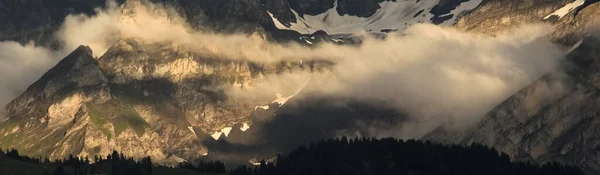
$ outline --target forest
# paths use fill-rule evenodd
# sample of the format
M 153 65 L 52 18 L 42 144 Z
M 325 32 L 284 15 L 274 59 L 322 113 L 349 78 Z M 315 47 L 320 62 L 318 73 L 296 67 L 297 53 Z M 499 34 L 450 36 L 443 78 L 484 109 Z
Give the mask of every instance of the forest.
M 345 137 L 331 139 L 327 139 L 300 146 L 286 154 L 281 154 L 272 162 L 261 161 L 260 165 L 251 165 L 229 166 L 220 161 L 207 161 L 183 162 L 175 167 L 168 167 L 157 165 L 148 157 L 138 160 L 128 157 L 115 151 L 107 156 L 97 156 L 91 159 L 71 156 L 65 159 L 53 160 L 36 158 L 20 155 L 18 151 L 13 149 L 0 152 L 0 171 L 4 174 L 39 174 L 70 175 L 99 174 L 124 175 L 177 174 L 220 174 L 243 175 L 333 175 L 338 174 L 375 175 L 398 174 L 425 175 L 443 175 L 447 174 L 474 175 L 502 175 L 506 174 L 517 175 L 573 175 L 584 174 L 578 167 L 549 162 L 542 165 L 529 162 L 512 162 L 509 156 L 492 148 L 480 144 L 462 145 L 447 145 L 425 141 L 411 140 L 403 140 L 391 138 L 376 139 L 372 138 L 357 138 L 349 139 Z

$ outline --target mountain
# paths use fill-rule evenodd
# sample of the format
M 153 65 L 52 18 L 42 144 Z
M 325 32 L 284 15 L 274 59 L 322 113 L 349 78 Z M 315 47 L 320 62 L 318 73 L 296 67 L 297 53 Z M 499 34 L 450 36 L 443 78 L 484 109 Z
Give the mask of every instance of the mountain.
M 599 168 L 597 152 L 598 148 L 598 106 L 600 102 L 597 75 L 597 60 L 600 56 L 596 50 L 599 42 L 598 38 L 585 38 L 569 55 L 568 64 L 564 67 L 566 74 L 549 74 L 518 92 L 493 109 L 475 126 L 464 133 L 452 134 L 455 140 L 465 144 L 480 143 L 492 146 L 508 154 L 511 158 L 516 160 L 546 162 L 555 161 L 568 164 L 579 165 L 591 174 L 597 174 Z M 427 136 L 434 140 L 438 139 L 439 133 Z
M 260 65 L 250 62 L 201 57 L 185 52 L 180 51 L 175 47 L 167 45 L 146 45 L 133 40 L 127 40 L 116 43 L 102 58 L 94 59 L 89 48 L 83 45 L 64 59 L 7 106 L 9 119 L 2 123 L 2 148 L 16 147 L 24 154 L 57 158 L 64 157 L 70 154 L 82 156 L 105 155 L 115 149 L 127 155 L 135 157 L 150 156 L 159 162 L 175 154 L 186 159 L 194 159 L 208 152 L 200 142 L 215 131 L 247 122 L 251 113 L 258 106 L 270 103 L 264 100 L 248 101 L 237 99 L 225 98 L 224 91 L 217 86 L 228 86 L 241 89 L 246 88 L 247 83 L 264 75 L 296 69 L 310 69 L 319 70 L 320 63 L 307 61 L 302 64 L 282 64 Z
M 481 0 L 442 0 L 442 2 L 413 0 L 407 1 L 385 0 L 372 1 L 368 0 L 326 0 L 322 1 L 300 0 L 157 0 L 150 0 L 152 2 L 175 8 L 179 14 L 185 18 L 187 23 L 194 27 L 199 29 L 216 31 L 224 33 L 244 33 L 259 32 L 266 33 L 275 40 L 296 40 L 302 34 L 312 34 L 320 30 L 334 34 L 351 34 L 360 30 L 382 33 L 386 31 L 395 31 L 404 29 L 412 24 L 428 22 L 452 24 L 463 14 L 476 7 Z M 95 8 L 106 8 L 105 0 L 83 1 L 79 0 L 37 1 L 12 0 L 0 2 L 0 6 L 4 9 L 0 16 L 1 22 L 9 26 L 0 30 L 0 40 L 11 40 L 26 43 L 31 40 L 38 44 L 44 45 L 54 40 L 53 36 L 54 32 L 58 31 L 66 16 L 70 14 L 84 14 L 91 15 L 96 14 Z M 117 4 L 124 4 L 124 0 L 117 0 Z
M 522 24 L 536 22 L 542 22 L 549 19 L 545 17 L 552 17 L 554 13 L 574 1 L 566 0 L 525 0 L 519 1 L 497 0 L 484 0 L 480 5 L 462 18 L 457 22 L 456 27 L 465 30 L 490 34 L 494 34 L 498 32 L 502 32 L 511 27 Z M 583 0 L 575 1 L 575 3 L 583 2 Z M 569 12 L 569 9 L 564 9 L 568 12 Z M 561 14 L 562 17 L 567 14 Z
M 214 156 L 218 159 L 239 159 L 244 163 L 250 158 L 272 158 L 274 153 L 323 137 L 336 137 L 340 128 L 365 129 L 355 123 L 385 127 L 407 117 L 406 111 L 398 111 L 384 104 L 370 104 L 352 99 L 338 99 L 331 97 L 312 97 L 295 100 L 296 96 L 307 96 L 302 91 L 306 84 L 287 88 L 285 92 L 255 92 L 273 94 L 268 98 L 236 98 L 227 96 L 228 90 L 253 91 L 252 82 L 286 72 L 314 72 L 327 74 L 333 63 L 321 59 L 265 62 L 258 60 L 231 60 L 200 54 L 181 45 L 157 43 L 121 36 L 102 56 L 94 57 L 89 47 L 81 46 L 63 59 L 7 106 L 8 119 L 0 123 L 0 148 L 17 148 L 21 153 L 32 156 L 48 156 L 53 159 L 66 157 L 70 155 L 83 156 L 106 155 L 115 150 L 135 158 L 149 156 L 156 162 L 167 165 Z M 431 133 L 428 138 L 457 141 L 461 143 L 483 143 L 497 148 L 517 160 L 554 161 L 585 166 L 589 172 L 600 169 L 596 163 L 593 119 L 596 112 L 594 102 L 598 87 L 596 80 L 596 44 L 592 37 L 585 38 L 593 29 L 588 26 L 596 23 L 600 4 L 593 1 L 543 0 L 508 1 L 504 0 L 442 0 L 438 1 L 420 0 L 399 1 L 391 0 L 322 0 L 155 0 L 151 2 L 172 8 L 195 30 L 254 37 L 274 43 L 298 42 L 308 46 L 320 42 L 334 42 L 340 44 L 361 44 L 353 36 L 355 32 L 362 31 L 379 36 L 402 30 L 416 23 L 431 23 L 450 26 L 463 30 L 493 35 L 519 25 L 532 22 L 549 22 L 558 29 L 549 37 L 560 44 L 574 48 L 569 54 L 570 62 L 565 63 L 568 75 L 560 76 L 548 75 L 514 95 L 488 113 L 480 123 L 464 132 L 456 133 Z M 48 1 L 26 1 L 12 0 L 0 2 L 0 12 L 0 21 L 10 27 L 0 29 L 0 40 L 14 40 L 23 43 L 33 40 L 40 45 L 60 46 L 52 34 L 60 29 L 66 15 L 73 13 L 95 14 L 94 7 L 102 7 L 104 2 L 63 0 L 58 5 Z M 122 16 L 135 15 L 135 8 L 147 1 L 129 0 L 117 3 Z M 243 156 L 229 155 L 225 150 L 241 149 Z M 332 117 L 318 125 L 306 121 L 320 121 L 326 117 Z M 244 146 L 249 142 L 258 142 L 257 146 Z M 20 13 L 33 20 L 25 22 Z M 341 117 L 353 119 L 342 122 Z
M 436 131 L 425 137 L 434 140 L 457 141 L 465 144 L 474 143 L 481 143 L 492 146 L 508 154 L 512 159 L 539 162 L 556 161 L 568 164 L 580 165 L 590 174 L 600 173 L 599 157 L 596 153 L 598 149 L 598 134 L 597 117 L 599 101 L 598 60 L 600 56 L 597 51 L 600 40 L 590 27 L 598 22 L 598 15 L 599 2 L 585 6 L 576 13 L 578 14 L 568 15 L 556 21 L 557 30 L 552 36 L 558 41 L 564 43 L 573 43 L 573 47 L 568 50 L 567 58 L 562 65 L 560 73 L 549 74 L 518 92 L 490 111 L 478 124 L 464 132 L 452 133 Z
M 521 90 L 497 106 L 486 115 L 482 121 L 464 133 L 435 132 L 425 137 L 434 140 L 458 140 L 462 143 L 481 143 L 495 147 L 510 155 L 512 159 L 544 162 L 549 161 L 558 161 L 563 163 L 579 165 L 591 174 L 599 173 L 598 157 L 595 153 L 598 145 L 596 136 L 598 131 L 595 121 L 597 120 L 599 83 L 597 78 L 599 70 L 597 64 L 599 56 L 597 51 L 599 42 L 598 36 L 594 32 L 593 26 L 598 22 L 598 13 L 599 3 L 586 4 L 585 8 L 581 8 L 573 14 L 565 16 L 555 22 L 557 29 L 551 36 L 558 42 L 572 44 L 561 67 L 563 73 L 548 75 Z
M 191 52 L 176 45 L 147 43 L 138 39 L 123 36 L 100 57 L 95 59 L 90 48 L 82 45 L 62 60 L 6 107 L 8 119 L 0 124 L 1 145 L 3 149 L 16 148 L 24 154 L 32 156 L 47 156 L 52 159 L 66 157 L 70 155 L 83 156 L 105 155 L 115 150 L 136 158 L 150 156 L 155 162 L 172 165 L 183 160 L 194 160 L 210 153 L 205 142 L 248 130 L 252 132 L 261 128 L 269 133 L 277 133 L 273 128 L 289 124 L 288 120 L 277 120 L 265 127 L 252 126 L 253 120 L 272 115 L 291 115 L 297 118 L 312 112 L 320 113 L 325 112 L 312 106 L 299 106 L 274 112 L 295 95 L 276 96 L 266 99 L 237 99 L 225 96 L 225 89 L 249 90 L 252 82 L 267 76 L 284 72 L 305 71 L 321 72 L 327 70 L 331 63 L 317 60 L 266 63 L 213 58 Z M 327 41 L 331 39 L 328 34 L 322 31 L 304 35 L 292 30 L 281 30 L 276 28 L 274 18 L 280 17 L 282 23 L 292 23 L 294 19 L 285 20 L 280 16 L 285 13 L 297 13 L 306 17 L 340 9 L 340 15 L 356 15 L 356 18 L 373 20 L 389 13 L 397 13 L 399 9 L 389 9 L 393 7 L 412 9 L 435 6 L 431 3 L 415 2 L 415 6 L 403 2 L 385 2 L 371 3 L 371 8 L 363 9 L 361 3 L 340 1 L 325 1 L 321 4 L 311 1 L 249 1 L 243 0 L 211 1 L 179 1 L 153 1 L 172 8 L 197 30 L 214 30 L 220 33 L 258 33 L 268 40 L 285 40 L 302 36 L 300 41 L 306 43 L 313 41 Z M 35 2 L 3 1 L 1 7 L 16 7 L 12 10 L 3 12 L 14 16 L 32 9 L 46 7 L 37 13 L 27 13 L 29 18 L 52 17 L 44 21 L 34 21 L 24 26 L 20 20 L 5 21 L 15 30 L 0 31 L 3 40 L 13 40 L 25 42 L 31 39 L 42 45 L 53 44 L 54 40 L 49 34 L 58 30 L 66 14 L 83 12 L 93 14 L 99 12 L 91 10 L 99 2 L 65 1 L 66 7 L 44 1 Z M 333 114 L 363 116 L 354 114 L 360 111 L 390 114 L 389 109 L 379 109 L 361 105 L 343 106 L 331 108 Z M 136 21 L 130 15 L 136 15 L 136 9 L 147 2 L 132 0 L 118 3 L 123 20 Z M 336 136 L 332 133 L 323 134 L 316 132 L 301 141 L 310 141 L 317 138 Z M 448 2 L 444 9 L 452 10 L 460 3 Z M 297 141 L 287 144 L 287 149 L 301 143 Z M 425 13 L 428 21 L 433 20 L 435 15 Z M 335 127 L 340 129 L 351 125 L 346 124 Z M 308 111 L 302 113 L 285 111 Z M 317 128 L 322 129 L 329 126 L 324 125 Z M 270 104 L 271 109 L 263 107 Z M 269 135 L 256 137 L 274 137 Z

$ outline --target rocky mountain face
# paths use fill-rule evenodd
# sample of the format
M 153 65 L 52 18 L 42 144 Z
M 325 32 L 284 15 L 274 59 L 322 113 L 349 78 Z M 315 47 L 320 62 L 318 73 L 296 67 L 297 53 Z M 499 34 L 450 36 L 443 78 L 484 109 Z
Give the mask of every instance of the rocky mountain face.
M 7 107 L 9 119 L 3 123 L 0 132 L 3 136 L 1 142 L 3 148 L 15 147 L 26 154 L 56 158 L 65 157 L 70 154 L 82 156 L 107 155 L 114 149 L 134 157 L 150 156 L 161 163 L 172 164 L 170 157 L 177 154 L 176 160 L 182 158 L 192 160 L 208 153 L 201 141 L 212 134 L 221 132 L 222 129 L 236 125 L 251 125 L 250 116 L 257 106 L 269 104 L 272 99 L 252 100 L 226 98 L 224 90 L 228 88 L 247 89 L 253 81 L 265 75 L 286 71 L 303 70 L 319 71 L 329 65 L 325 63 L 307 61 L 302 63 L 260 64 L 242 61 L 225 61 L 221 59 L 202 57 L 179 50 L 176 46 L 148 44 L 134 40 L 121 40 L 99 59 L 94 59 L 89 48 L 82 46 L 60 62 Z
M 193 160 L 209 154 L 213 148 L 259 150 L 286 148 L 321 137 L 335 137 L 335 130 L 361 128 L 354 123 L 340 123 L 337 117 L 349 117 L 364 120 L 365 125 L 384 125 L 390 116 L 404 116 L 401 112 L 370 104 L 354 102 L 333 105 L 337 100 L 318 97 L 292 101 L 283 106 L 292 96 L 282 96 L 265 99 L 232 98 L 224 94 L 229 90 L 252 91 L 254 82 L 270 75 L 298 71 L 327 72 L 332 63 L 325 61 L 283 62 L 269 63 L 235 60 L 225 60 L 191 52 L 177 45 L 148 43 L 134 38 L 121 38 L 102 57 L 94 58 L 90 48 L 82 46 L 65 58 L 7 106 L 9 119 L 0 123 L 0 148 L 16 147 L 22 153 L 33 156 L 65 157 L 70 154 L 81 156 L 108 155 L 113 149 L 136 158 L 150 156 L 157 162 L 170 165 L 183 160 Z M 598 42 L 591 36 L 597 23 L 600 4 L 593 1 L 549 0 L 476 0 L 406 1 L 384 0 L 191 0 L 151 0 L 175 9 L 196 30 L 229 33 L 262 33 L 268 41 L 298 41 L 307 45 L 316 41 L 350 43 L 342 33 L 346 31 L 332 26 L 349 25 L 351 29 L 361 29 L 380 34 L 402 30 L 411 24 L 428 22 L 451 26 L 457 20 L 455 28 L 492 35 L 520 24 L 535 22 L 550 22 L 558 29 L 550 37 L 562 45 L 574 46 L 564 67 L 564 75 L 548 75 L 522 90 L 489 112 L 480 123 L 464 132 L 448 134 L 442 132 L 429 134 L 428 138 L 464 143 L 478 142 L 488 144 L 508 153 L 514 160 L 557 161 L 583 166 L 593 173 L 600 168 L 598 157 L 596 117 L 600 84 L 597 61 Z M 65 0 L 55 4 L 47 1 L 30 1 L 10 0 L 0 2 L 0 23 L 10 27 L 0 28 L 0 40 L 15 40 L 23 43 L 33 40 L 40 44 L 48 44 L 67 14 L 74 13 L 94 14 L 93 8 L 105 2 Z M 281 143 L 265 142 L 254 148 L 241 148 L 240 143 L 251 142 L 250 136 L 286 141 Z M 304 121 L 319 120 L 325 116 L 335 116 L 319 125 L 314 125 L 309 128 L 293 128 Z M 292 140 L 286 136 L 301 132 L 309 133 L 307 137 Z M 232 143 L 212 141 L 227 136 Z M 259 122 L 266 117 L 271 118 L 272 122 Z M 331 35 L 324 31 L 343 32 Z
M 564 68 L 565 73 L 551 74 L 544 77 L 518 92 L 496 107 L 477 125 L 464 134 L 459 134 L 461 142 L 467 144 L 476 142 L 489 145 L 507 153 L 513 159 L 527 161 L 531 160 L 543 162 L 556 161 L 581 166 L 592 174 L 597 174 L 600 168 L 598 150 L 599 146 L 598 137 L 598 108 L 600 103 L 597 74 L 598 55 L 597 48 L 599 43 L 597 38 L 587 38 L 570 53 L 568 62 Z
M 599 3 L 585 3 L 578 9 L 553 22 L 557 29 L 550 37 L 560 43 L 573 46 L 567 52 L 566 59 L 563 63 L 560 72 L 549 74 L 518 92 L 490 111 L 478 124 L 464 132 L 452 133 L 435 131 L 425 138 L 435 140 L 441 140 L 466 144 L 473 143 L 483 143 L 494 147 L 509 154 L 512 159 L 543 162 L 554 161 L 582 166 L 589 174 L 598 174 L 600 169 L 598 150 L 598 112 L 599 98 L 598 60 L 600 56 L 597 50 L 600 43 L 597 31 Z
M 555 23 L 557 30 L 552 34 L 552 38 L 558 42 L 563 43 L 567 45 L 574 45 L 587 35 L 597 35 L 598 31 L 598 23 L 600 20 L 600 3 L 589 3 L 589 5 L 587 0 L 586 3 L 580 7 L 570 15 L 568 15 L 562 18 Z M 593 0 L 588 2 L 594 2 Z
M 500 32 L 504 32 L 516 26 L 529 23 L 550 23 L 554 25 L 555 31 L 551 37 L 555 42 L 565 45 L 572 45 L 576 43 L 591 32 L 595 32 L 598 19 L 598 4 L 596 0 L 580 0 L 576 1 L 564 0 L 529 0 L 517 1 L 495 0 L 484 0 L 479 6 L 463 17 L 455 24 L 456 28 L 468 31 L 494 35 Z
M 543 22 L 545 17 L 569 3 L 574 2 L 569 0 L 521 0 L 517 1 L 505 0 L 484 0 L 478 7 L 466 15 L 457 22 L 456 27 L 461 29 L 489 34 L 496 34 L 494 33 L 505 31 L 510 28 L 522 24 L 537 22 Z
M 364 118 L 360 111 L 379 111 L 381 117 L 395 112 L 385 109 L 378 109 L 369 105 L 343 104 L 317 109 L 309 104 L 282 108 L 280 113 L 274 114 L 291 96 L 283 96 L 266 99 L 236 99 L 224 95 L 228 89 L 251 90 L 253 82 L 271 74 L 296 71 L 325 72 L 332 63 L 325 61 L 312 61 L 267 63 L 218 59 L 196 54 L 177 45 L 163 44 L 150 44 L 134 38 L 121 38 L 102 57 L 94 58 L 89 47 L 81 46 L 51 69 L 6 107 L 8 119 L 0 124 L 0 143 L 2 148 L 16 148 L 25 154 L 33 156 L 48 156 L 52 159 L 72 155 L 83 156 L 106 155 L 115 150 L 136 158 L 150 156 L 157 162 L 170 165 L 183 160 L 193 160 L 209 154 L 206 141 L 215 139 L 232 134 L 233 140 L 245 131 L 271 140 L 282 139 L 282 135 L 272 135 L 293 121 L 299 121 L 300 116 L 311 115 L 317 119 L 327 114 L 346 116 L 353 114 L 358 118 Z M 319 41 L 329 41 L 329 36 L 324 31 L 304 36 L 295 31 L 277 29 L 269 11 L 279 14 L 276 9 L 282 9 L 286 13 L 291 13 L 294 8 L 302 14 L 316 14 L 330 8 L 335 1 L 324 1 L 325 6 L 311 1 L 251 1 L 239 0 L 217 1 L 157 1 L 153 1 L 174 8 L 193 27 L 199 30 L 208 30 L 226 33 L 264 33 L 267 39 L 301 38 L 302 42 Z M 79 13 L 94 14 L 93 7 L 97 7 L 99 2 L 77 2 L 64 1 L 70 6 L 61 6 L 45 1 L 3 1 L 1 6 L 15 8 L 10 11 L 3 11 L 8 17 L 2 22 L 13 26 L 0 32 L 1 40 L 15 40 L 23 43 L 32 40 L 41 45 L 52 44 L 54 38 L 49 35 L 57 31 L 66 14 Z M 327 134 L 316 132 L 303 139 L 288 143 L 282 147 L 291 148 L 300 143 L 322 137 L 334 137 L 336 129 L 350 128 L 352 124 L 335 124 L 335 119 L 316 127 L 320 129 L 330 127 L 332 131 Z M 374 3 L 363 11 L 361 3 L 340 1 L 340 14 L 367 16 L 374 13 L 380 5 Z M 13 17 L 34 8 L 48 8 L 37 13 L 27 13 L 29 18 L 49 17 L 49 20 L 32 20 L 25 24 Z M 253 125 L 253 120 L 262 120 L 261 116 L 282 116 L 291 120 L 277 120 L 262 127 Z M 332 99 L 322 99 L 322 104 L 329 104 Z M 134 3 L 120 3 L 125 7 Z M 300 128 L 290 131 L 301 132 Z M 267 142 L 260 145 L 276 144 Z

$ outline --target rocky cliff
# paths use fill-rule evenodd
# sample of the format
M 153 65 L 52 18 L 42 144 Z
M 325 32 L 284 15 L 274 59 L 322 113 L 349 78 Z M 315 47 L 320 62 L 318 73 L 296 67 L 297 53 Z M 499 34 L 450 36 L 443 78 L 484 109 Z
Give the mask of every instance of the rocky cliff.
M 475 142 L 490 145 L 508 153 L 512 159 L 523 160 L 531 160 L 543 162 L 550 161 L 557 161 L 581 166 L 590 173 L 596 174 L 600 168 L 598 152 L 598 110 L 600 103 L 598 84 L 596 76 L 597 55 L 596 48 L 599 41 L 589 38 L 570 53 L 570 61 L 575 62 L 564 68 L 567 74 L 554 74 L 548 75 L 520 91 L 490 111 L 482 121 L 463 136 L 462 142 L 467 144 Z
M 467 144 L 474 143 L 483 143 L 505 152 L 514 160 L 546 162 L 553 161 L 582 166 L 588 174 L 598 174 L 600 167 L 598 153 L 598 118 L 599 98 L 598 60 L 600 56 L 597 50 L 600 43 L 598 37 L 593 28 L 589 28 L 597 23 L 596 9 L 599 4 L 595 3 L 585 7 L 572 16 L 565 17 L 557 22 L 558 31 L 553 34 L 554 37 L 568 33 L 562 43 L 575 43 L 566 50 L 566 58 L 562 63 L 560 69 L 553 73 L 547 75 L 516 93 L 490 111 L 478 124 L 464 132 L 451 133 L 438 130 L 425 137 L 427 139 Z M 580 39 L 574 42 L 568 39 Z
M 289 64 L 281 63 L 267 64 L 209 58 L 183 51 L 172 45 L 146 44 L 135 40 L 122 40 L 117 43 L 102 57 L 94 59 L 89 48 L 82 46 L 65 58 L 39 80 L 29 87 L 25 93 L 10 103 L 7 108 L 9 119 L 3 123 L 0 131 L 2 148 L 16 148 L 28 155 L 55 158 L 65 157 L 70 154 L 81 156 L 106 155 L 115 149 L 125 154 L 135 157 L 149 156 L 161 163 L 172 164 L 170 157 L 174 155 L 180 158 L 193 160 L 208 152 L 201 142 L 213 134 L 222 132 L 223 128 L 231 128 L 238 125 L 251 126 L 250 115 L 256 107 L 271 103 L 272 99 L 244 99 L 226 98 L 225 91 L 232 88 L 242 90 L 251 89 L 252 82 L 266 75 L 287 71 L 302 70 L 319 71 L 328 64 L 315 61 Z

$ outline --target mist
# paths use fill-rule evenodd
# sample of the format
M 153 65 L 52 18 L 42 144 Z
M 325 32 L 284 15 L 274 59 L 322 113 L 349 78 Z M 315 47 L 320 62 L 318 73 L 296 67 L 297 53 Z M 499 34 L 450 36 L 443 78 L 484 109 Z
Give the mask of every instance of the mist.
M 228 89 L 228 95 L 235 98 L 274 98 L 277 92 L 286 96 L 308 81 L 301 94 L 292 100 L 301 100 L 317 96 L 338 99 L 350 99 L 373 104 L 381 104 L 405 113 L 408 119 L 397 123 L 388 123 L 391 127 L 380 128 L 352 118 L 347 118 L 345 122 L 354 123 L 367 133 L 337 127 L 333 134 L 341 136 L 358 136 L 418 138 L 442 125 L 457 128 L 463 128 L 477 122 L 485 113 L 511 95 L 549 72 L 555 71 L 559 60 L 563 58 L 564 50 L 549 41 L 546 36 L 552 32 L 552 27 L 544 24 L 525 25 L 494 37 L 490 36 L 463 32 L 453 28 L 424 24 L 415 25 L 402 32 L 390 34 L 384 39 L 377 39 L 363 34 L 363 43 L 358 46 L 347 46 L 324 43 L 309 47 L 298 44 L 279 44 L 267 41 L 261 33 L 224 35 L 209 31 L 195 31 L 173 10 L 165 6 L 144 1 L 130 1 L 120 7 L 109 2 L 109 9 L 98 9 L 95 17 L 76 14 L 68 16 L 56 36 L 64 45 L 61 50 L 52 50 L 32 45 L 22 45 L 12 42 L 0 43 L 0 71 L 5 77 L 0 83 L 0 105 L 4 105 L 21 93 L 47 70 L 79 45 L 87 45 L 92 48 L 95 57 L 100 57 L 119 39 L 132 38 L 148 43 L 170 44 L 202 56 L 234 60 L 242 60 L 264 64 L 281 61 L 326 60 L 334 63 L 333 68 L 325 72 L 301 72 L 267 75 L 253 83 L 251 89 Z M 319 125 L 320 120 L 316 119 L 301 124 Z M 335 118 L 339 121 L 345 118 Z
M 30 43 L 22 46 L 20 43 L 9 41 L 5 42 L 0 42 L 0 74 L 2 75 L 2 79 L 0 79 L 0 105 L 3 105 L 0 109 L 0 119 L 4 119 L 4 106 L 13 99 L 25 91 L 26 88 L 55 64 L 58 60 L 54 52 L 48 49 L 41 47 L 35 47 L 35 43 Z

